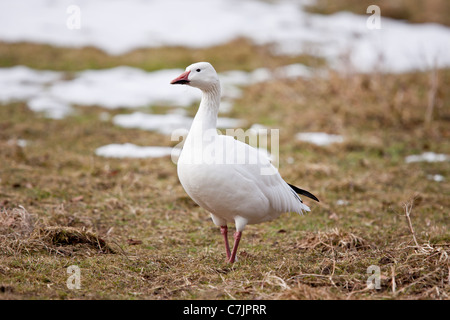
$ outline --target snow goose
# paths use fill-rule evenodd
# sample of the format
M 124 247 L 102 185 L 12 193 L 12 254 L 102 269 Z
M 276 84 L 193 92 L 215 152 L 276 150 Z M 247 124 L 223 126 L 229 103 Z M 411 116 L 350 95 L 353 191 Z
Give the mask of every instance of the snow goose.
M 206 62 L 198 62 L 187 67 L 185 72 L 173 80 L 170 84 L 183 84 L 198 88 L 202 91 L 202 97 L 200 105 L 184 143 L 178 162 L 177 170 L 180 182 L 187 193 L 196 203 L 210 212 L 213 222 L 219 227 L 225 242 L 227 261 L 231 263 L 235 261 L 238 246 L 244 229 L 247 224 L 256 224 L 274 219 L 284 212 L 296 212 L 301 214 L 305 211 L 310 211 L 309 207 L 303 203 L 298 194 L 304 195 L 318 201 L 316 197 L 310 193 L 285 182 L 266 156 L 257 149 L 237 140 L 230 136 L 218 134 L 216 128 L 221 92 L 220 82 L 217 73 L 211 64 Z M 227 235 L 227 224 L 235 222 L 234 244 L 231 251 Z

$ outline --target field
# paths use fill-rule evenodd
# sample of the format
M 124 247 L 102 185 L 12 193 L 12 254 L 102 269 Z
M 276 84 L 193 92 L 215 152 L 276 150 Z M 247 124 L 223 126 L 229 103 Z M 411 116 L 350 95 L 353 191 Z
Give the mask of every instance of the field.
M 405 162 L 405 157 L 429 151 L 450 155 L 450 68 L 402 74 L 339 74 L 328 68 L 325 62 L 312 56 L 274 56 L 268 47 L 257 46 L 242 38 L 226 44 L 206 49 L 166 48 L 137 50 L 122 56 L 110 56 L 95 48 L 67 49 L 28 43 L 0 43 L 0 66 L 26 65 L 33 68 L 67 71 L 67 78 L 73 71 L 128 65 L 150 71 L 165 68 L 182 68 L 196 61 L 211 61 L 218 70 L 252 70 L 262 66 L 273 68 L 293 63 L 301 63 L 328 71 L 327 78 L 319 74 L 309 79 L 276 79 L 243 88 L 244 95 L 236 101 L 230 116 L 280 130 L 280 174 L 289 182 L 310 191 L 320 199 L 320 203 L 303 199 L 313 209 L 305 216 L 289 213 L 272 222 L 249 226 L 244 231 L 237 262 L 232 265 L 225 263 L 225 254 L 219 230 L 211 221 L 208 213 L 190 200 L 178 181 L 175 165 L 169 157 L 152 159 L 110 159 L 94 156 L 95 148 L 111 143 L 176 146 L 169 136 L 142 130 L 120 128 L 103 119 L 129 110 L 106 110 L 96 106 L 78 106 L 74 115 L 59 120 L 47 119 L 32 111 L 22 101 L 0 105 L 0 299 L 348 299 L 449 299 L 450 293 L 450 182 L 450 162 Z M 298 141 L 293 137 L 300 131 L 315 131 L 342 134 L 345 138 L 343 143 L 321 147 Z M 81 289 L 69 289 L 67 268 L 73 265 L 80 267 Z M 367 287 L 373 268 L 380 270 L 380 288 Z M 168 107 L 148 106 L 141 111 L 158 112 Z M 197 104 L 187 108 L 190 116 L 196 113 Z M 17 142 L 18 138 L 28 141 L 26 147 Z M 323 11 L 319 6 L 310 10 Z

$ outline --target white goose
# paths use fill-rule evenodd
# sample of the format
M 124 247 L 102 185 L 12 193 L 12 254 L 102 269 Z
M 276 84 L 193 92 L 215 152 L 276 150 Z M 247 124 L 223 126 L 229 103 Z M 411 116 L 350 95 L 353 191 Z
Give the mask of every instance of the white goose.
M 235 262 L 237 250 L 242 233 L 247 224 L 255 224 L 274 219 L 284 212 L 296 212 L 301 214 L 305 211 L 310 211 L 309 207 L 305 205 L 297 194 L 301 194 L 318 201 L 316 197 L 307 191 L 300 189 L 285 182 L 267 158 L 258 150 L 229 136 L 218 134 L 216 128 L 217 119 L 220 102 L 221 90 L 218 76 L 212 65 L 206 62 L 200 62 L 188 66 L 185 72 L 171 82 L 171 84 L 184 84 L 199 88 L 202 92 L 202 99 L 198 110 L 186 139 L 178 161 L 178 173 L 179 179 L 186 192 L 196 203 L 210 212 L 213 221 L 220 229 L 225 241 L 227 261 L 231 263 Z M 234 236 L 235 242 L 231 252 L 227 236 L 227 226 L 228 222 L 234 222 L 236 229 Z

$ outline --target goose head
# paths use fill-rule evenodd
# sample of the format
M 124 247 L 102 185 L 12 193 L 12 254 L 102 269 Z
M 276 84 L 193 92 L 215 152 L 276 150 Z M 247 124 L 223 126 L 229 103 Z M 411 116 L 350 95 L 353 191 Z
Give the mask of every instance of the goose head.
M 219 79 L 217 74 L 215 70 L 211 64 L 207 62 L 199 62 L 191 65 L 187 67 L 185 72 L 170 82 L 172 84 L 185 84 L 194 87 L 198 88 L 203 91 L 208 91 L 216 87 L 219 83 Z

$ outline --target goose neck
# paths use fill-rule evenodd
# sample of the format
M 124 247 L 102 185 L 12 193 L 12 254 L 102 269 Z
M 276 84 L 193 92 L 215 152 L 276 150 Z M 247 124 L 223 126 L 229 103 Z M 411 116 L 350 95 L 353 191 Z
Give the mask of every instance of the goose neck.
M 204 131 L 210 129 L 215 129 L 216 127 L 218 114 L 220 103 L 220 86 L 218 85 L 213 87 L 209 90 L 202 91 L 202 99 L 199 108 L 195 117 L 192 129 L 197 130 Z

